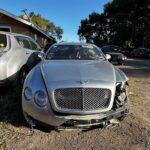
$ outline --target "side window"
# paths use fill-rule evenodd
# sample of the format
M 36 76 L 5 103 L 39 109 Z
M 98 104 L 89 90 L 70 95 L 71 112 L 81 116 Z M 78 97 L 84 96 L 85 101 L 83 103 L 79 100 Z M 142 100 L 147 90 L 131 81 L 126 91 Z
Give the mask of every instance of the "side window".
M 16 36 L 15 38 L 20 46 L 23 47 L 24 47 L 23 40 L 22 42 L 22 37 L 20 37 Z
M 2 34 L 0 34 L 0 51 L 5 49 L 7 46 L 7 39 L 6 35 Z
M 30 43 L 29 42 L 27 38 L 25 37 L 23 37 L 19 36 L 21 37 L 17 36 L 15 37 L 18 42 L 19 45 L 24 48 L 31 49 Z
M 31 45 L 31 49 L 34 50 L 39 50 L 40 48 L 35 42 L 29 39 L 29 41 Z
M 31 47 L 29 42 L 27 38 L 23 38 L 23 40 L 24 48 L 31 49 Z

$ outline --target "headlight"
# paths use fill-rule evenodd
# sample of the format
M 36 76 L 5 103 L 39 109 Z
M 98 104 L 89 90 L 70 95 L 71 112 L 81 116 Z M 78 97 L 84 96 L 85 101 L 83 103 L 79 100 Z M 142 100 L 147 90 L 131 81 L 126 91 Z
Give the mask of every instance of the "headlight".
M 41 91 L 37 91 L 35 94 L 35 98 L 34 96 L 35 103 L 40 107 L 43 107 L 47 105 L 47 97 L 45 93 L 46 92 L 44 92 L 40 90 Z
M 124 102 L 126 98 L 127 97 L 125 92 L 124 92 L 120 93 L 120 95 L 118 97 L 118 99 L 122 102 Z
M 27 101 L 30 101 L 32 98 L 32 91 L 30 87 L 26 87 L 24 91 L 24 96 Z
M 127 58 L 128 57 L 124 55 L 123 58 L 123 60 L 126 60 Z
M 128 97 L 127 92 L 127 84 L 125 83 L 117 83 L 116 86 L 116 93 L 115 100 L 117 107 L 123 106 L 126 102 L 127 100 L 127 95 Z

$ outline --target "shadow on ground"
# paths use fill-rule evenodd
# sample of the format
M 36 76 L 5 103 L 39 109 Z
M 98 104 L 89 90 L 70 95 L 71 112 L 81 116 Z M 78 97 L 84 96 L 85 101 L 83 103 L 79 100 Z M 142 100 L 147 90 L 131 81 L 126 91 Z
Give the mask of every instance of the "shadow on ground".
M 9 123 L 15 126 L 22 126 L 26 125 L 25 121 L 24 120 L 22 112 L 21 97 L 21 92 L 22 92 L 21 88 L 17 87 L 19 88 L 12 88 L 12 90 L 9 86 L 9 88 L 0 88 L 0 122 L 7 123 Z
M 0 88 L 0 123 L 9 124 L 10 124 L 16 127 L 23 127 L 31 128 L 26 122 L 23 115 L 22 110 L 22 89 L 21 87 L 13 88 L 11 90 L 10 86 L 9 88 Z M 35 127 L 35 129 L 40 130 L 44 132 L 49 132 L 53 130 L 54 130 L 54 128 L 50 126 L 48 126 L 44 124 L 39 123 L 37 127 Z

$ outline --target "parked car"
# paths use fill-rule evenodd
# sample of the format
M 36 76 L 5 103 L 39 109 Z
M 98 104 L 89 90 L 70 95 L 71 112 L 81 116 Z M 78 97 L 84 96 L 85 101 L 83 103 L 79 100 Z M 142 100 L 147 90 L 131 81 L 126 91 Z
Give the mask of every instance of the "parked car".
M 27 123 L 33 126 L 37 125 L 39 122 L 53 126 L 59 129 L 69 128 L 88 128 L 92 126 L 101 125 L 110 125 L 114 119 L 122 119 L 125 117 L 128 110 L 128 79 L 124 73 L 121 70 L 114 66 L 106 59 L 111 58 L 107 53 L 106 58 L 99 48 L 94 45 L 85 43 L 60 43 L 52 46 L 45 55 L 43 53 L 38 56 L 43 60 L 36 67 L 32 69 L 30 73 L 28 74 L 23 87 L 22 99 L 22 103 L 23 113 Z
M 122 48 L 122 52 L 125 56 L 130 57 L 130 54 L 133 49 L 134 48 Z
M 131 54 L 134 49 L 135 48 L 125 48 L 124 52 L 123 53 L 125 56 L 130 57 L 131 57 Z
M 110 54 L 111 56 L 110 62 L 111 62 L 115 64 L 118 63 L 116 64 L 123 65 L 124 63 L 124 62 L 127 58 L 127 56 L 123 54 L 123 49 L 117 46 L 109 45 L 101 47 L 102 52 L 105 54 Z
M 47 43 L 45 47 L 44 48 L 44 53 L 46 53 L 51 46 L 52 44 L 51 43 Z
M 38 57 L 39 49 L 40 51 L 40 46 L 31 38 L 27 36 L 19 34 L 4 32 L 0 32 L 0 86 L 13 85 L 17 85 L 18 83 L 23 84 L 25 78 L 27 74 L 40 60 Z
M 131 53 L 132 58 L 133 57 L 146 58 L 150 58 L 150 49 L 144 48 L 136 48 L 138 49 L 134 49 Z

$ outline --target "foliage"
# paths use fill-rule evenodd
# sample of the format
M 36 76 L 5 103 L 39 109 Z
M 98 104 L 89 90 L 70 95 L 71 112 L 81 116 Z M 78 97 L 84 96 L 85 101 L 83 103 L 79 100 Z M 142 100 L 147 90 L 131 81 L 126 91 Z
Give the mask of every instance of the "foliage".
M 34 14 L 33 16 L 31 19 L 32 24 L 33 23 L 38 27 L 49 35 L 53 36 L 54 37 L 58 40 L 61 40 L 63 32 L 63 29 L 59 26 L 54 26 L 56 25 L 52 22 L 46 19 L 39 14 L 35 14 L 33 13 L 35 12 L 31 12 L 30 14 L 29 12 L 29 17 L 31 13 L 32 14 Z M 28 20 L 28 17 L 20 16 L 20 17 L 24 19 L 27 18 Z
M 80 36 L 80 39 L 83 39 L 87 41 L 87 42 L 91 42 L 96 44 L 100 46 L 100 45 L 105 44 L 113 44 L 128 47 L 150 47 L 150 1 L 148 0 L 114 0 L 111 2 L 107 3 L 104 7 L 104 12 L 100 14 L 96 13 L 95 12 L 90 14 L 88 18 L 81 20 L 81 24 L 78 31 L 78 35 Z

